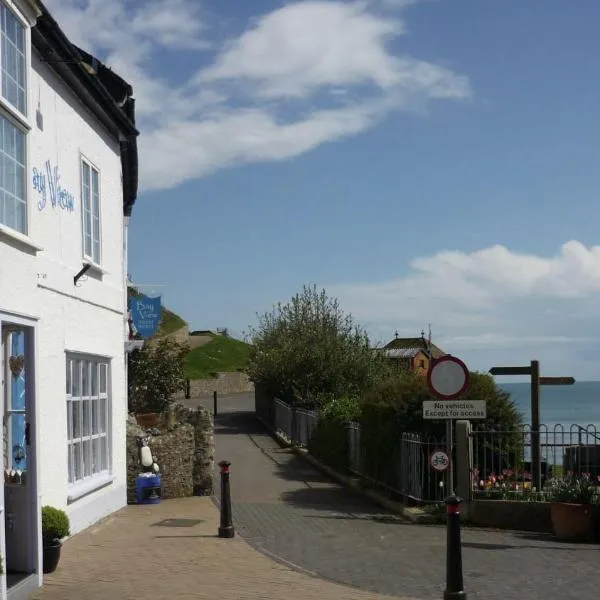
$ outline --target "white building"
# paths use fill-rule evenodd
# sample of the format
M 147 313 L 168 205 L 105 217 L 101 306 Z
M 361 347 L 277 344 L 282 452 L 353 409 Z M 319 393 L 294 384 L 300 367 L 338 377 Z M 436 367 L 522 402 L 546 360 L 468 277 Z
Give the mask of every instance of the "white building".
M 131 87 L 106 67 L 70 43 L 41 2 L 34 0 L 0 0 L 0 305 L 1 375 L 0 398 L 5 424 L 0 435 L 3 449 L 4 495 L 0 505 L 0 551 L 5 566 L 0 598 L 26 598 L 42 583 L 41 506 L 50 505 L 66 510 L 74 534 L 126 504 L 125 426 L 127 414 L 126 360 L 127 318 L 126 282 L 127 264 L 127 222 L 137 194 L 137 136 Z

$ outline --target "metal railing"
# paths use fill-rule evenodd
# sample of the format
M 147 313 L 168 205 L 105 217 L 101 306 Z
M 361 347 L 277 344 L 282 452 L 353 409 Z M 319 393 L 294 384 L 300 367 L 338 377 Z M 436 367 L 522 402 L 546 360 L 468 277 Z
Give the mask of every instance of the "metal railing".
M 394 452 L 385 463 L 372 468 L 368 467 L 364 445 L 361 442 L 361 427 L 359 423 L 349 423 L 347 429 L 347 465 L 350 472 L 403 496 L 425 502 L 442 500 L 447 493 L 448 473 L 435 471 L 430 464 L 430 457 L 434 451 L 446 448 L 444 442 L 414 434 L 406 433 L 400 435 Z M 293 407 L 278 399 L 274 399 L 272 412 L 263 408 L 260 415 L 262 419 L 272 414 L 272 425 L 278 433 L 290 442 L 302 447 L 308 448 L 319 419 L 318 411 Z
M 475 495 L 489 495 L 494 492 L 521 493 L 530 491 L 541 493 L 551 479 L 563 476 L 570 472 L 577 474 L 588 474 L 596 480 L 600 475 L 600 434 L 595 425 L 582 426 L 577 424 L 566 426 L 558 424 L 550 427 L 541 424 L 539 431 L 541 454 L 541 489 L 537 490 L 533 489 L 532 476 L 532 434 L 530 425 L 525 425 L 515 431 L 498 431 L 482 428 L 474 428 L 471 435 L 473 450 L 472 482 Z
M 394 453 L 384 465 L 379 465 L 376 473 L 368 466 L 365 449 L 361 441 L 361 427 L 359 423 L 351 423 L 348 428 L 348 459 L 349 469 L 354 473 L 404 497 L 423 502 L 435 502 L 443 500 L 447 496 L 448 488 L 448 471 L 437 471 L 430 465 L 430 458 L 434 452 L 447 449 L 444 440 L 439 440 L 418 434 L 410 433 L 403 433 L 399 435 Z
M 542 425 L 539 432 L 542 462 L 542 490 L 533 490 L 531 457 L 532 441 L 531 427 L 526 425 L 514 431 L 499 431 L 475 426 L 471 433 L 472 485 L 474 497 L 496 497 L 533 492 L 543 494 L 545 485 L 552 479 L 568 473 L 588 474 L 595 479 L 600 477 L 600 433 L 594 425 L 583 426 L 574 424 L 569 426 L 557 425 L 550 427 Z M 348 471 L 404 497 L 424 502 L 437 502 L 444 499 L 448 491 L 448 470 L 436 471 L 430 463 L 433 453 L 439 450 L 447 451 L 445 440 L 412 433 L 400 433 L 394 451 L 388 460 L 375 465 L 370 463 L 359 423 L 349 423 L 347 427 L 347 467 Z M 257 415 L 291 443 L 308 448 L 319 421 L 319 412 L 291 406 L 278 399 L 263 400 L 257 401 Z M 450 463 L 450 469 L 454 466 L 454 455 Z

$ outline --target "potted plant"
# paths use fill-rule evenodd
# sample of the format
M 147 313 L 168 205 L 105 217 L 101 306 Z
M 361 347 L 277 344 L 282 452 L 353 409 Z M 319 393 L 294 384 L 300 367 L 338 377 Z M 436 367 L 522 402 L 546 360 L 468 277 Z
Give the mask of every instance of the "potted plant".
M 50 506 L 44 506 L 42 509 L 42 529 L 43 551 L 43 573 L 47 574 L 55 571 L 59 563 L 63 538 L 67 537 L 70 533 L 70 525 L 68 516 L 64 511 Z
M 594 535 L 594 516 L 593 505 L 600 501 L 598 483 L 591 478 L 590 474 L 581 474 L 577 475 L 570 472 L 565 476 L 559 479 L 554 479 L 550 482 L 549 491 L 549 499 L 551 503 L 551 519 L 555 535 L 559 540 L 570 541 L 593 541 Z

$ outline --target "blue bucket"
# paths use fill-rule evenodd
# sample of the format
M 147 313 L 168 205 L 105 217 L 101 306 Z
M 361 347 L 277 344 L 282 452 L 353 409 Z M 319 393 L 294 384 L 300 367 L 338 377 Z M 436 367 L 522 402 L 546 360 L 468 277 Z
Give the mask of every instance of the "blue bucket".
M 138 504 L 160 504 L 161 494 L 161 476 L 158 474 L 153 474 L 149 476 L 139 474 L 136 479 L 136 500 Z

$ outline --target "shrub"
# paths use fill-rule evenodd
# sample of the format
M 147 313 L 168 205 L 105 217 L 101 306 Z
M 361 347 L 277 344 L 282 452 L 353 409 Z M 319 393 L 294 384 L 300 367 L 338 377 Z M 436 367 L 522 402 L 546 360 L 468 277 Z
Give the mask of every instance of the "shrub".
M 287 305 L 279 304 L 270 312 L 258 317 L 257 328 L 251 328 L 249 335 L 252 346 L 249 363 L 246 371 L 253 382 L 262 385 L 270 394 L 290 403 L 300 400 L 307 406 L 322 406 L 332 399 L 347 396 L 356 396 L 373 385 L 388 368 L 384 358 L 372 348 L 366 332 L 356 324 L 351 316 L 345 315 L 336 299 L 329 298 L 324 291 L 319 292 L 315 287 L 305 286 L 302 291 L 294 296 Z
M 70 525 L 68 516 L 64 511 L 50 506 L 44 506 L 42 509 L 42 536 L 44 545 L 56 543 L 70 534 Z
M 356 398 L 345 397 L 338 400 L 331 401 L 322 408 L 319 415 L 319 420 L 313 432 L 310 440 L 309 449 L 312 454 L 334 469 L 345 470 L 348 466 L 349 449 L 348 444 L 348 423 L 359 420 L 360 414 L 360 406 Z
M 391 458 L 397 450 L 399 436 L 403 433 L 415 433 L 439 439 L 445 437 L 445 421 L 423 420 L 422 415 L 422 401 L 433 399 L 428 388 L 426 378 L 418 374 L 402 371 L 380 382 L 364 393 L 361 399 L 361 442 L 365 455 L 365 468 L 371 477 L 384 480 L 390 469 Z M 471 376 L 471 387 L 460 399 L 475 399 L 487 401 L 487 417 L 482 426 L 487 428 L 510 433 L 494 438 L 502 447 L 492 447 L 488 438 L 485 452 L 498 454 L 501 450 L 505 455 L 505 459 L 513 463 L 519 462 L 522 451 L 522 437 L 517 430 L 521 422 L 521 416 L 511 399 L 509 394 L 498 388 L 490 375 L 474 372 Z M 484 448 L 474 448 L 475 456 L 481 456 Z M 483 444 L 484 438 L 480 435 L 474 442 Z
M 140 350 L 133 351 L 128 358 L 128 399 L 129 411 L 138 413 L 149 412 L 164 412 L 172 402 L 174 394 L 185 388 L 185 376 L 184 372 L 185 358 L 188 352 L 188 348 L 167 337 L 162 339 L 148 343 Z

